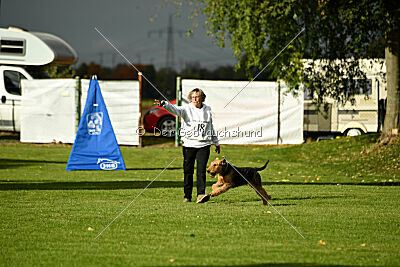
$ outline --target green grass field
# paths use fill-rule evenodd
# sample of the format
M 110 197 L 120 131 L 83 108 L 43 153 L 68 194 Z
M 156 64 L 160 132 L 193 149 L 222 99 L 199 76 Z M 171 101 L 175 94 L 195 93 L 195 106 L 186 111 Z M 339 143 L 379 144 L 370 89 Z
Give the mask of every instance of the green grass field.
M 251 266 L 274 265 L 280 266 L 361 265 L 400 265 L 400 182 L 400 143 L 371 151 L 378 135 L 366 135 L 358 138 L 344 138 L 293 146 L 222 146 L 222 154 L 236 166 L 262 166 L 267 159 L 271 160 L 268 168 L 261 172 L 265 189 L 272 197 L 271 204 L 304 235 L 305 240 L 269 206 L 263 206 L 261 200 L 248 185 L 234 189 L 203 204 L 183 203 L 182 149 L 169 146 L 121 147 L 127 168 L 127 172 L 99 171 L 84 171 L 66 172 L 65 167 L 72 147 L 65 145 L 30 145 L 8 140 L 0 140 L 0 266 L 61 265 L 91 265 L 172 266 L 176 265 L 207 266 Z M 166 171 L 94 241 L 95 236 L 130 203 L 142 190 L 173 158 L 177 158 Z M 207 193 L 216 179 L 208 178 Z M 210 162 L 218 155 L 212 152 Z

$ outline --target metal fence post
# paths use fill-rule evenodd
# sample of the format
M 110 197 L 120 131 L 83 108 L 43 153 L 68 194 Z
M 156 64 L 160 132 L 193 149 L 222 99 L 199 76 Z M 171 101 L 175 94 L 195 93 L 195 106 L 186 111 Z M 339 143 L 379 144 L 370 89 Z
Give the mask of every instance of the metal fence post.
M 278 99 L 277 116 L 277 145 L 279 145 L 279 140 L 281 139 L 280 135 L 281 121 L 280 117 L 281 113 L 280 107 L 281 97 L 281 85 L 279 80 L 278 83 Z
M 182 104 L 182 90 L 181 81 L 181 77 L 178 76 L 176 82 L 176 104 L 177 106 L 181 106 Z M 180 144 L 180 137 L 179 132 L 181 124 L 180 123 L 180 119 L 177 115 L 176 117 L 176 121 L 175 138 L 175 147 L 178 147 Z
M 142 147 L 143 146 L 141 132 L 142 134 L 143 124 L 142 107 L 142 72 L 138 72 L 139 90 L 139 112 L 140 116 L 139 119 L 139 123 L 137 131 L 139 135 L 138 147 Z
M 82 94 L 81 85 L 81 80 L 79 76 L 76 76 L 75 79 L 76 80 L 75 93 L 76 112 L 75 132 L 76 133 L 78 129 L 81 117 L 81 98 Z

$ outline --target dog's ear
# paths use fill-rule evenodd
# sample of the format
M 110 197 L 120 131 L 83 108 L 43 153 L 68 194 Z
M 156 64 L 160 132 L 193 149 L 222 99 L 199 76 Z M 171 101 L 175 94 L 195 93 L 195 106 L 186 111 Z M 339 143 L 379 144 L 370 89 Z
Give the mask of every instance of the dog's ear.
M 223 157 L 223 158 L 222 162 L 225 163 L 226 163 L 226 160 L 224 156 Z

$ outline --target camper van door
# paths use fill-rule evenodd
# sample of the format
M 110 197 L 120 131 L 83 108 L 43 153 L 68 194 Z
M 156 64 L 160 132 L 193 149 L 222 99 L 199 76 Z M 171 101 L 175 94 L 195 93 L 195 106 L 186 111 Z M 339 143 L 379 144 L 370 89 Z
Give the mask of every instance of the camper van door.
M 24 69 L 19 67 L 5 66 L 0 66 L 0 130 L 5 131 L 20 131 L 20 119 L 21 97 L 21 79 L 33 79 Z

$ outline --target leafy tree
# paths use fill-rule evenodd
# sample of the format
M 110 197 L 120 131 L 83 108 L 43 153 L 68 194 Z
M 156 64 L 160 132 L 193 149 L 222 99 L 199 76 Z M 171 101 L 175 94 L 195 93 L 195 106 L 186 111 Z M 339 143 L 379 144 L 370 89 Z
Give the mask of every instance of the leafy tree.
M 89 64 L 83 63 L 78 67 L 76 71 L 76 75 L 82 78 L 89 79 L 94 75 L 97 75 L 98 79 L 106 79 L 110 76 L 107 73 L 105 68 L 100 65 L 93 62 L 92 62 Z
M 239 70 L 235 70 L 232 66 L 219 66 L 212 70 L 208 70 L 208 68 L 201 67 L 199 63 L 195 61 L 196 62 L 190 62 L 186 63 L 186 67 L 181 71 L 180 75 L 182 78 L 195 79 L 221 80 L 241 80 L 246 79 L 246 77 L 243 72 L 244 71 Z
M 112 78 L 116 80 L 137 80 L 138 78 L 138 74 L 136 70 L 131 66 L 127 65 L 119 64 L 115 69 L 113 73 Z
M 36 79 L 55 78 L 74 78 L 76 74 L 76 71 L 69 65 L 47 64 L 48 65 L 34 66 L 24 66 L 24 67 L 27 71 L 29 73 Z
M 45 66 L 44 65 L 44 70 L 49 76 L 49 78 L 74 78 L 76 72 L 75 71 L 70 65 L 63 65 L 49 64 Z
M 103 67 L 100 65 L 93 62 L 91 62 L 87 67 L 87 78 L 91 78 L 93 75 L 97 75 L 97 77 L 99 80 L 102 79 L 108 79 L 107 74 Z
M 162 68 L 157 71 L 155 80 L 155 84 L 158 86 L 158 90 L 162 90 L 161 91 L 166 97 L 170 98 L 175 95 L 176 89 L 176 80 L 175 78 L 177 75 L 176 71 L 170 68 Z
M 81 63 L 83 64 L 80 64 L 78 68 L 76 70 L 76 75 L 82 78 L 90 78 L 88 72 L 88 65 L 85 63 Z
M 158 98 L 159 96 L 159 94 L 146 79 L 143 78 L 142 81 L 142 98 L 153 99 Z M 156 70 L 153 65 L 146 65 L 145 67 L 144 65 L 143 73 L 146 78 L 150 81 L 155 81 L 156 79 L 156 74 L 157 74 Z
M 196 7 L 194 13 L 201 11 L 207 16 L 208 33 L 214 37 L 223 48 L 227 39 L 238 60 L 237 67 L 244 67 L 249 75 L 258 71 L 303 29 L 306 29 L 268 67 L 272 76 L 285 81 L 294 91 L 299 89 L 299 85 L 303 83 L 317 96 L 316 103 L 321 106 L 329 96 L 343 103 L 354 100 L 354 90 L 349 90 L 366 77 L 365 71 L 362 67 L 360 59 L 380 57 L 385 53 L 387 80 L 387 109 L 381 142 L 390 142 L 393 136 L 398 136 L 393 129 L 400 129 L 399 55 L 400 49 L 399 42 L 400 10 L 398 1 L 348 0 L 283 0 L 279 1 L 267 0 L 192 0 Z

